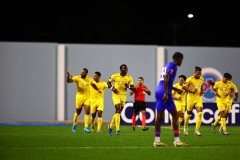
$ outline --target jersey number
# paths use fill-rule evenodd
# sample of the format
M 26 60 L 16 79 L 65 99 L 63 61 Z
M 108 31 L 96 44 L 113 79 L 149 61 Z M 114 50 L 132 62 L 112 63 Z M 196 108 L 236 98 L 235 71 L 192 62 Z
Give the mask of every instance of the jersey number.
M 160 77 L 160 81 L 164 80 L 166 73 L 166 68 L 165 66 L 162 70 Z

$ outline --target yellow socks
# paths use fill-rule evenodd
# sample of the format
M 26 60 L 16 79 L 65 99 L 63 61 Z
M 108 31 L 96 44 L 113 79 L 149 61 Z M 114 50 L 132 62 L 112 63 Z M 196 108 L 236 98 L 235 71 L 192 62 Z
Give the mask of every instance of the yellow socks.
M 214 126 L 218 126 L 217 125 L 221 120 L 220 116 L 218 116 L 215 121 L 214 124 Z
M 115 116 L 116 127 L 116 131 L 120 130 L 120 113 L 116 113 Z
M 85 127 L 88 127 L 90 116 L 91 115 L 86 115 L 85 113 L 84 119 Z
M 110 124 L 110 128 L 113 128 L 113 126 L 115 122 L 115 115 L 117 114 L 114 114 L 112 118 L 112 120 Z
M 75 112 L 74 115 L 73 124 L 76 125 L 77 125 L 79 115 Z
M 97 131 L 100 131 L 101 130 L 102 122 L 102 117 L 100 118 L 98 118 L 98 127 Z
M 196 129 L 195 130 L 199 131 L 199 129 L 201 125 L 202 119 L 202 112 L 198 112 L 197 114 L 196 125 Z
M 191 115 L 187 114 L 186 115 L 184 119 L 184 127 L 188 127 L 188 125 Z
M 226 118 L 221 118 L 221 125 L 223 129 L 223 131 L 226 131 Z

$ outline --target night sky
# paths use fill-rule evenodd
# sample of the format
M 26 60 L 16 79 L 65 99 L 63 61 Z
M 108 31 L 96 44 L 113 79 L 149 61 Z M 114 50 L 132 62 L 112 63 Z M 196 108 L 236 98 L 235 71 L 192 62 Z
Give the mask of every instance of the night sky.
M 159 0 L 157 4 L 149 1 L 123 1 L 119 2 L 115 1 L 79 1 L 79 4 L 68 1 L 52 6 L 34 1 L 30 4 L 26 5 L 21 4 L 17 5 L 8 4 L 4 0 L 0 2 L 1 6 L 0 15 L 1 20 L 0 31 L 0 41 L 29 42 L 47 42 L 97 44 L 126 44 L 159 45 L 184 46 L 215 46 L 240 47 L 240 10 L 237 4 L 227 1 L 195 0 Z M 186 16 L 191 13 L 195 16 L 190 19 Z

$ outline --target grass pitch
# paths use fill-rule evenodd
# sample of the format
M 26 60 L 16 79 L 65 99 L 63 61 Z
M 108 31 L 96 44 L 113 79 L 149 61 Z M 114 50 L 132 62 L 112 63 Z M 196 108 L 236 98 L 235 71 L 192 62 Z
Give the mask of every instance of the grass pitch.
M 82 125 L 77 127 L 77 133 L 73 133 L 71 130 L 71 126 L 0 126 L 0 159 L 3 160 L 22 160 L 20 159 L 29 160 L 45 160 L 49 159 L 54 160 L 67 160 L 76 159 L 81 160 L 85 159 L 108 160 L 116 160 L 149 159 L 153 160 L 158 159 L 179 159 L 188 160 L 192 159 L 196 160 L 205 159 L 215 159 L 220 160 L 233 159 L 237 159 L 240 147 L 240 127 L 236 126 L 232 127 L 228 126 L 228 130 L 231 134 L 227 136 L 220 135 L 218 131 L 216 133 L 212 133 L 211 126 L 201 126 L 201 132 L 202 136 L 198 137 L 193 134 L 194 130 L 194 126 L 189 126 L 189 136 L 183 136 L 183 132 L 181 127 L 180 139 L 186 143 L 190 144 L 190 146 L 185 148 L 175 148 L 173 145 L 173 133 L 171 128 L 167 126 L 163 126 L 161 130 L 161 141 L 168 144 L 168 147 L 160 148 L 153 147 L 154 135 L 154 127 L 150 126 L 148 131 L 144 132 L 140 128 L 136 128 L 136 131 L 132 131 L 131 126 L 121 126 L 121 135 L 112 134 L 114 135 L 109 137 L 107 126 L 103 126 L 103 133 L 101 134 L 95 132 L 89 133 L 84 133 Z

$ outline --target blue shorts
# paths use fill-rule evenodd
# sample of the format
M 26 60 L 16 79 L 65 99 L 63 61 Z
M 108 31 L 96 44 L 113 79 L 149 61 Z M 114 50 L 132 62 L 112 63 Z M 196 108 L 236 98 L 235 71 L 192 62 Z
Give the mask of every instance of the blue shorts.
M 156 100 L 155 109 L 158 110 L 164 111 L 165 109 L 169 110 L 167 111 L 176 110 L 176 107 L 174 101 L 172 97 L 172 94 L 169 94 L 168 97 L 168 101 L 165 103 L 162 99 L 164 95 L 164 93 L 156 93 L 155 96 Z

